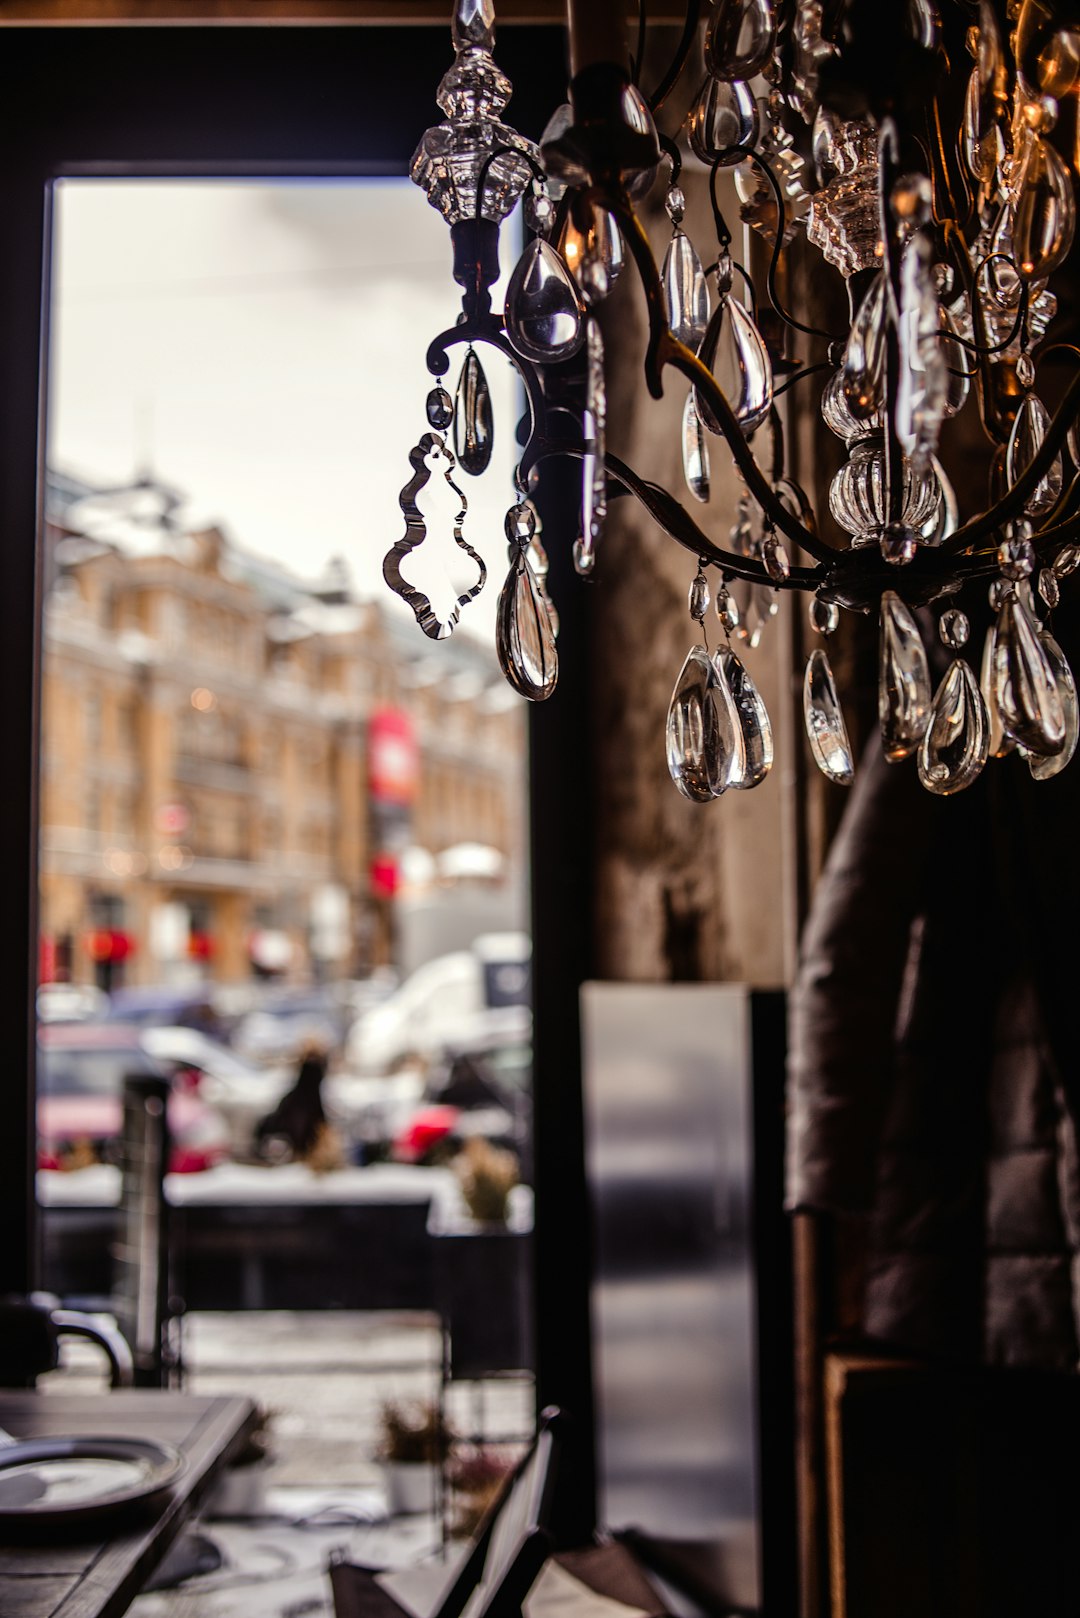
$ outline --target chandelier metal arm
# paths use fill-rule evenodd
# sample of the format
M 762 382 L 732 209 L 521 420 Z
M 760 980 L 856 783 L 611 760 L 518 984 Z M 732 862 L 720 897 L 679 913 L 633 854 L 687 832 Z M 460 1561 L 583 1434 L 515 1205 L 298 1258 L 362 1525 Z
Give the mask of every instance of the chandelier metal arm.
M 1069 428 L 1080 416 L 1080 372 L 1070 383 L 1047 428 L 1042 444 L 1025 470 L 1003 497 L 986 511 L 960 527 L 937 548 L 940 554 L 954 555 L 993 533 L 1007 522 L 1022 514 L 1025 504 L 1064 445 Z
M 462 320 L 460 324 L 441 333 L 429 344 L 426 356 L 427 367 L 432 376 L 443 377 L 450 367 L 449 349 L 462 343 L 483 343 L 496 349 L 513 364 L 525 388 L 529 413 L 529 435 L 523 450 L 518 469 L 518 478 L 524 478 L 538 459 L 537 446 L 542 441 L 547 425 L 547 409 L 540 373 L 536 367 L 516 352 L 505 335 L 500 317 L 488 314 Z
M 649 98 L 648 104 L 654 116 L 658 113 L 681 78 L 696 42 L 700 11 L 700 0 L 688 0 L 683 33 L 673 58 L 660 83 Z

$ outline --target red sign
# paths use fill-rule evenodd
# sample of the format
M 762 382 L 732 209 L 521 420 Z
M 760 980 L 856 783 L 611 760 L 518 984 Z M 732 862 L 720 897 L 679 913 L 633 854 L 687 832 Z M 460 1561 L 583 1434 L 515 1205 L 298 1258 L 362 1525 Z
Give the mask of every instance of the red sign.
M 395 856 L 387 854 L 379 854 L 372 859 L 369 874 L 370 887 L 374 897 L 382 899 L 392 898 L 397 891 L 400 884 L 400 873 L 399 862 Z
M 135 942 L 130 934 L 117 930 L 101 928 L 91 932 L 85 936 L 85 947 L 91 959 L 100 963 L 107 962 L 118 963 L 126 959 L 134 950 Z
M 368 724 L 368 775 L 371 798 L 377 802 L 407 805 L 415 800 L 419 784 L 419 754 L 412 722 L 408 714 L 398 709 L 384 709 L 373 713 Z

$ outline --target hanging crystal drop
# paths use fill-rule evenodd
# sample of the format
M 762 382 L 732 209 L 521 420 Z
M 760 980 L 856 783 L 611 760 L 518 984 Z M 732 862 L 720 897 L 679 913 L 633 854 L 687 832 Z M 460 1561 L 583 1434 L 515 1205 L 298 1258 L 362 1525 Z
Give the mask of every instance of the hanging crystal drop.
M 839 609 L 836 604 L 815 595 L 811 600 L 809 608 L 809 617 L 812 629 L 824 636 L 828 636 L 835 631 L 839 623 Z
M 589 225 L 585 231 L 580 230 L 571 211 L 562 238 L 562 257 L 587 303 L 593 305 L 607 296 L 622 270 L 625 260 L 625 251 L 621 234 L 609 210 L 593 207 L 589 211 Z
M 701 346 L 700 357 L 712 373 L 745 435 L 750 436 L 766 417 L 772 404 L 773 390 L 772 368 L 767 348 L 755 324 L 738 299 L 730 294 L 717 305 Z M 703 423 L 712 433 L 721 434 L 720 424 L 704 396 L 696 391 L 697 410 Z
M 899 761 L 913 752 L 925 734 L 931 704 L 931 687 L 927 656 L 916 622 L 908 607 L 893 590 L 882 594 L 880 617 L 878 711 L 884 751 L 889 761 Z
M 691 801 L 708 802 L 727 789 L 731 775 L 743 773 L 741 730 L 726 692 L 720 687 L 712 661 L 702 646 L 693 646 L 689 652 L 675 685 L 668 713 L 666 729 L 666 749 L 669 772 L 678 790 Z
M 966 402 L 970 388 L 970 374 L 972 365 L 960 343 L 956 339 L 956 329 L 952 317 L 943 306 L 938 311 L 940 330 L 943 335 L 939 339 L 939 347 L 945 367 L 945 393 L 943 403 L 943 415 L 947 419 L 956 415 Z
M 708 447 L 704 430 L 697 411 L 694 390 L 690 389 L 684 406 L 682 421 L 682 457 L 685 480 L 692 495 L 702 503 L 708 502 L 710 491 L 710 472 Z
M 815 648 L 808 659 L 804 679 L 803 702 L 806 731 L 815 762 L 825 775 L 838 784 L 849 785 L 854 776 L 852 752 L 829 661 L 823 649 Z
M 944 646 L 955 651 L 961 650 L 967 643 L 970 632 L 970 624 L 966 614 L 959 609 L 953 608 L 945 611 L 940 618 L 938 626 L 939 636 Z
M 1075 203 L 1071 178 L 1062 159 L 1051 143 L 1032 135 L 1016 182 L 1011 221 L 1012 254 L 1020 275 L 1029 281 L 1044 281 L 1065 259 L 1071 246 L 1075 230 Z
M 771 722 L 763 701 L 754 683 L 736 654 L 728 647 L 722 647 L 714 656 L 714 665 L 719 682 L 728 692 L 742 735 L 741 770 L 731 775 L 730 786 L 737 789 L 751 789 L 763 781 L 773 763 L 774 747 Z
M 516 266 L 507 288 L 504 318 L 508 340 L 522 356 L 540 364 L 568 358 L 578 351 L 584 338 L 584 305 L 579 291 L 565 264 L 551 245 L 541 238 L 535 238 L 526 248 Z
M 474 349 L 470 346 L 465 357 L 456 390 L 456 402 L 453 414 L 453 440 L 456 457 L 463 470 L 475 476 L 484 472 L 490 462 L 493 446 L 493 418 L 490 391 L 481 363 Z
M 989 752 L 989 721 L 975 676 L 966 661 L 957 657 L 950 665 L 934 697 L 928 724 L 918 751 L 917 767 L 920 783 L 935 795 L 951 795 L 969 786 L 985 766 Z
M 520 551 L 514 557 L 497 604 L 496 627 L 496 651 L 501 670 L 511 687 L 520 695 L 532 701 L 541 701 L 551 696 L 557 683 L 558 659 L 553 626 L 543 595 L 525 554 Z
M 941 316 L 931 274 L 931 248 L 923 232 L 919 232 L 906 248 L 901 265 L 900 320 L 898 329 L 899 377 L 895 416 L 897 435 L 915 473 L 922 474 L 935 450 L 949 395 L 949 380 L 941 334 Z
M 980 676 L 980 689 L 988 716 L 990 757 L 1001 758 L 1014 750 L 1016 745 L 1012 737 L 1007 734 L 1002 724 L 994 692 L 994 681 L 996 621 L 988 629 L 984 642 Z
M 595 563 L 596 549 L 603 532 L 607 511 L 606 434 L 606 393 L 603 338 L 599 326 L 594 316 L 587 321 L 586 397 L 583 424 L 584 437 L 589 447 L 582 460 L 581 532 L 573 551 L 574 568 L 582 576 L 591 576 Z
M 1052 778 L 1061 772 L 1074 756 L 1080 734 L 1080 711 L 1075 680 L 1061 647 L 1046 628 L 1039 633 L 1043 648 L 1052 671 L 1062 704 L 1065 721 L 1065 739 L 1061 752 L 1051 755 L 1038 755 L 1029 751 L 1027 759 L 1031 776 L 1040 781 Z
M 443 432 L 451 423 L 453 416 L 453 403 L 450 396 L 440 383 L 430 391 L 426 400 L 426 414 L 430 426 L 438 432 Z
M 1033 620 L 1018 594 L 1013 594 L 1001 605 L 996 627 L 994 654 L 994 696 L 1003 727 L 1016 741 L 1034 753 L 1051 755 L 1060 751 L 1065 741 L 1065 714 L 1052 669 Z
M 717 592 L 715 604 L 716 615 L 723 629 L 728 635 L 738 632 L 740 624 L 739 608 L 726 585 L 722 584 Z
M 760 109 L 749 85 L 743 81 L 722 82 L 709 75 L 705 80 L 697 97 L 689 119 L 688 136 L 690 148 L 701 161 L 711 167 L 716 162 L 723 168 L 743 161 L 743 150 L 756 146 L 760 131 Z
M 707 285 L 699 257 L 691 241 L 680 229 L 673 236 L 664 259 L 661 273 L 670 328 L 674 337 L 696 353 L 705 335 L 709 320 L 709 297 Z
M 706 30 L 704 46 L 705 65 L 709 73 L 719 80 L 748 80 L 761 70 L 771 53 L 775 38 L 776 26 L 770 0 L 718 0 Z
M 707 577 L 700 570 L 691 583 L 688 594 L 688 607 L 690 615 L 694 620 L 700 623 L 704 620 L 710 603 L 710 592 Z
M 1006 452 L 1006 476 L 1010 487 L 1014 485 L 1041 447 L 1050 423 L 1049 412 L 1036 394 L 1027 393 L 1017 408 Z M 1060 453 L 1053 461 L 1025 504 L 1025 511 L 1034 516 L 1048 511 L 1056 502 L 1061 492 L 1063 473 Z
M 879 271 L 865 294 L 853 321 L 846 346 L 841 370 L 844 395 L 850 412 L 859 420 L 868 420 L 882 405 L 884 393 L 885 359 L 887 323 L 886 282 L 884 272 Z

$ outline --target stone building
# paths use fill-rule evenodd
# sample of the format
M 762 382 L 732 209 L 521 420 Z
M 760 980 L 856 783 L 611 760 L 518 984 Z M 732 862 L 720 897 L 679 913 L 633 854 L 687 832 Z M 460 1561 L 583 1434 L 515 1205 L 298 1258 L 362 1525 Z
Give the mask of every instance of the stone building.
M 506 688 L 489 648 L 460 635 L 435 658 L 413 623 L 382 604 L 355 600 L 343 563 L 310 584 L 231 544 L 219 529 L 185 532 L 174 494 L 149 480 L 122 491 L 90 493 L 55 481 L 49 534 L 50 586 L 45 609 L 41 757 L 41 977 L 102 984 L 163 982 L 204 975 L 226 983 L 272 972 L 294 980 L 357 976 L 392 958 L 394 912 L 412 884 L 436 882 L 462 843 L 488 850 L 487 882 L 510 881 L 522 863 L 524 732 L 520 701 Z

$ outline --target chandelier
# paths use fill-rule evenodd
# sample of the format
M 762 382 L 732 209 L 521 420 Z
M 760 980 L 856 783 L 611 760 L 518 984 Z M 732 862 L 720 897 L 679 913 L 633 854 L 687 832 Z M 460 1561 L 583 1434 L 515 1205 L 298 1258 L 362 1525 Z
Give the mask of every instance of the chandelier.
M 482 474 L 492 455 L 493 411 L 479 350 L 495 349 L 516 367 L 528 413 L 505 528 L 511 562 L 495 616 L 498 660 L 511 687 L 531 701 L 549 698 L 557 685 L 557 629 L 533 492 L 540 462 L 555 454 L 579 459 L 583 484 L 573 563 L 582 576 L 592 573 L 610 496 L 629 493 L 697 562 L 687 602 L 697 636 L 676 678 L 666 726 L 667 767 L 678 790 L 698 803 L 761 783 L 774 759 L 771 720 L 743 660 L 786 591 L 806 591 L 817 644 L 806 662 L 802 705 L 811 752 L 827 778 L 848 785 L 855 765 L 827 646 L 843 610 L 879 613 L 879 718 L 887 758 L 914 758 L 920 781 L 932 794 L 951 795 L 974 781 L 989 759 L 1016 750 L 1037 780 L 1055 776 L 1074 754 L 1080 729 L 1076 683 L 1051 627 L 1061 580 L 1080 565 L 1080 350 L 1066 348 L 1072 376 L 1052 413 L 1039 395 L 1047 356 L 1068 346 L 1043 341 L 1058 306 L 1050 282 L 1069 254 L 1075 227 L 1074 175 L 1051 136 L 1080 82 L 1080 21 L 1056 0 L 887 0 L 717 0 L 705 18 L 691 0 L 674 60 L 650 94 L 624 66 L 621 6 L 570 3 L 571 101 L 555 110 L 538 147 L 502 121 L 512 87 L 495 62 L 492 0 L 456 0 L 451 27 L 455 57 L 437 90 L 445 120 L 423 134 L 410 173 L 449 223 L 462 308 L 457 324 L 430 343 L 426 431 L 409 455 L 414 474 L 400 495 L 406 531 L 384 559 L 384 576 L 431 638 L 444 638 L 485 583 L 485 564 L 466 539 L 467 503 L 458 479 Z M 655 399 L 674 376 L 687 388 L 680 433 L 686 492 L 698 506 L 710 503 L 710 453 L 726 446 L 741 480 L 724 546 L 675 497 L 605 449 L 605 352 L 596 307 L 632 263 L 649 317 L 643 381 Z M 777 399 L 794 387 L 811 399 L 846 453 L 827 493 L 844 545 L 821 538 L 810 499 L 787 472 Z M 779 270 L 800 230 L 847 287 L 848 318 L 840 331 L 806 325 L 785 307 Z M 942 425 L 966 408 L 989 440 L 989 494 L 981 509 L 965 511 L 939 450 Z M 683 142 L 710 171 L 715 245 L 694 244 L 684 229 Z M 716 182 L 731 169 L 743 220 L 766 241 L 768 268 L 755 282 L 734 257 Z M 529 236 L 499 312 L 492 309 L 500 223 L 521 199 Z M 634 205 L 661 183 L 671 231 L 659 266 Z M 662 130 L 672 89 L 703 56 L 706 73 L 681 129 Z M 965 590 L 988 592 L 992 615 L 977 670 L 969 659 Z M 931 604 L 949 665 L 935 688 L 916 610 Z M 452 534 L 437 558 L 425 513 L 439 490 Z M 821 353 L 801 368 L 787 356 L 785 332 L 797 332 Z M 715 613 L 720 648 L 710 653 L 705 623 Z M 454 350 L 459 367 L 453 398 L 444 385 Z M 976 479 L 956 479 L 966 503 Z

